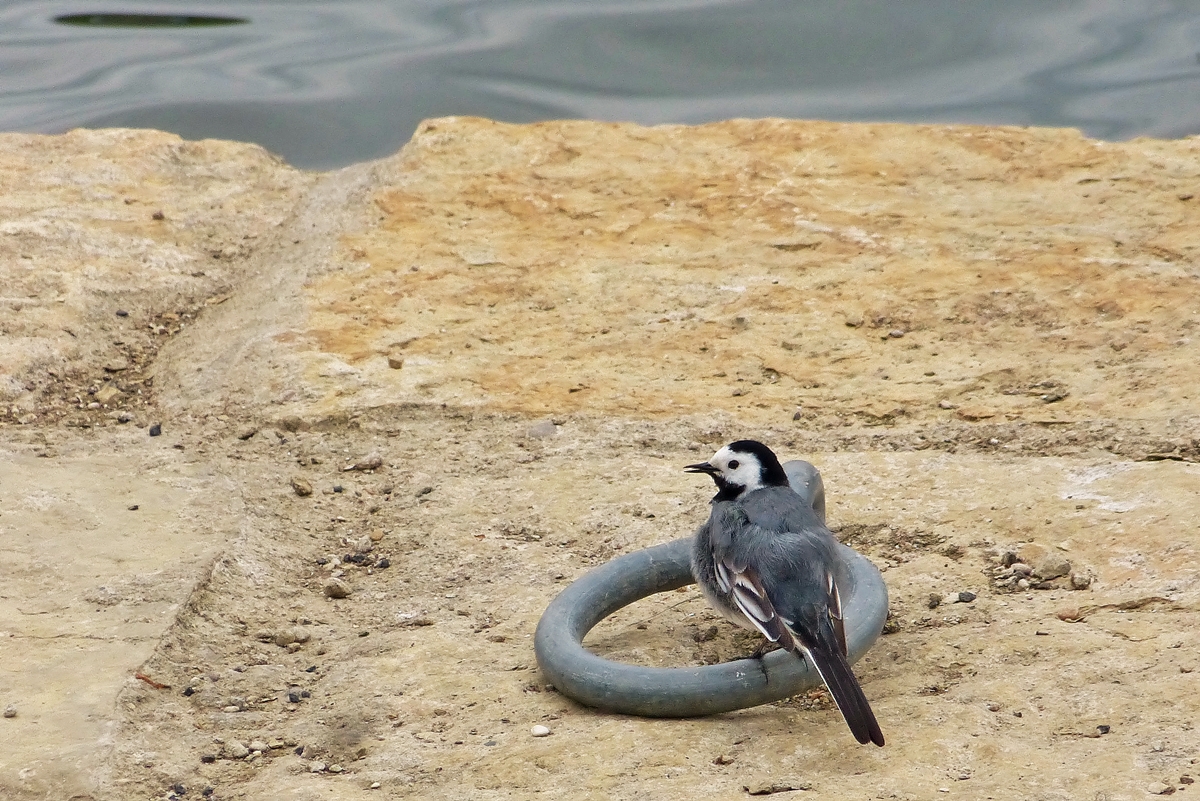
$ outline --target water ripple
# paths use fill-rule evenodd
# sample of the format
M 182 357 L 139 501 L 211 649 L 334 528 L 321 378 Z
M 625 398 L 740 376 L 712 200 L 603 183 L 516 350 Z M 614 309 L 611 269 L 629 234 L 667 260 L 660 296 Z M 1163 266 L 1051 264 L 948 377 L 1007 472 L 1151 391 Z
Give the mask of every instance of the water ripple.
M 105 7 L 77 2 L 15 2 L 0 8 L 0 129 L 54 132 L 80 125 L 155 126 L 194 138 L 213 136 L 261 142 L 300 166 L 328 167 L 394 152 L 422 118 L 447 114 L 477 114 L 515 121 L 569 117 L 661 123 L 757 116 L 1068 125 L 1108 139 L 1140 135 L 1177 136 L 1200 132 L 1200 0 L 1018 0 L 1007 2 L 852 0 L 753 0 L 481 0 L 341 2 L 122 2 Z M 226 27 L 105 27 L 54 24 L 55 17 L 102 14 L 230 17 L 250 23 Z

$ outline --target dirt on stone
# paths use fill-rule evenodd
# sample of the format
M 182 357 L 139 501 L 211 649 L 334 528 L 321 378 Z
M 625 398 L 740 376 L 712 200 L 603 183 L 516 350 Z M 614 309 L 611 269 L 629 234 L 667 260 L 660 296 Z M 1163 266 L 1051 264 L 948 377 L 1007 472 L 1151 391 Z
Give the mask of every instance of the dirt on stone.
M 0 310 L 7 333 L 0 496 L 5 591 L 0 592 L 0 705 L 17 711 L 1 721 L 0 794 L 18 799 L 693 798 L 812 793 L 831 798 L 1132 798 L 1190 790 L 1200 747 L 1195 728 L 1199 589 L 1195 498 L 1200 497 L 1196 272 L 1195 141 L 1103 144 L 1069 131 L 751 121 L 655 128 L 575 122 L 520 126 L 454 118 L 429 122 L 399 156 L 325 175 L 300 174 L 248 145 L 188 143 L 154 132 L 76 132 L 66 137 L 0 137 L 10 180 L 69 155 L 73 234 L 55 234 L 54 180 L 10 203 L 3 277 L 16 290 Z M 537 667 L 531 638 L 544 607 L 573 580 L 616 556 L 688 535 L 706 516 L 711 487 L 681 468 L 747 436 L 817 465 L 825 479 L 830 527 L 880 567 L 891 597 L 885 634 L 855 668 L 889 742 L 884 749 L 858 747 L 822 689 L 752 709 L 692 720 L 651 720 L 587 709 L 553 688 Z M 759 643 L 712 613 L 692 586 L 619 609 L 588 635 L 587 647 L 609 659 L 654 666 L 707 665 L 747 655 Z M 107 244 L 113 216 L 150 202 L 166 219 L 122 220 L 120 226 L 207 219 L 204 235 L 141 239 L 128 259 L 116 249 L 81 272 L 91 238 Z M 132 204 L 110 186 L 121 169 L 157 193 Z M 60 305 L 43 299 L 37 281 L 52 279 L 81 288 Z M 143 254 L 158 284 L 145 293 L 127 268 Z M 219 281 L 191 276 L 199 262 L 220 264 Z M 88 407 L 110 385 L 118 405 Z

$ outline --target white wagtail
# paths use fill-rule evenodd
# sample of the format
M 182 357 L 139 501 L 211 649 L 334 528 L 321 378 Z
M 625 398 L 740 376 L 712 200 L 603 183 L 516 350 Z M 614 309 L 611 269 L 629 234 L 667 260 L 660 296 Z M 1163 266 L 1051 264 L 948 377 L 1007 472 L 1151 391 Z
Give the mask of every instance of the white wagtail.
M 733 623 L 761 633 L 770 641 L 805 659 L 816 669 L 857 741 L 884 746 L 884 737 L 869 704 L 849 665 L 839 590 L 833 574 L 838 557 L 834 537 L 801 496 L 790 490 L 786 473 L 773 452 L 761 442 L 744 439 L 721 448 L 709 461 L 687 466 L 685 471 L 710 474 L 718 487 L 708 521 L 696 531 L 691 562 L 693 575 L 708 603 Z

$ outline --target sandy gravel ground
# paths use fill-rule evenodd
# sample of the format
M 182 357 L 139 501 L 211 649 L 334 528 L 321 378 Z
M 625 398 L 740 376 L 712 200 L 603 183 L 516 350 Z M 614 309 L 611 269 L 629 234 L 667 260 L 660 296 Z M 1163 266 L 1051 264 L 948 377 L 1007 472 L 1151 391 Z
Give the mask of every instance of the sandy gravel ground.
M 0 705 L 16 713 L 1 720 L 0 794 L 14 798 L 706 798 L 773 790 L 783 798 L 1134 799 L 1197 789 L 1197 500 L 1200 494 L 1198 142 L 1094 143 L 1068 131 L 744 121 L 695 128 L 559 123 L 517 127 L 454 119 L 429 122 L 397 157 L 324 175 L 297 173 L 254 147 L 131 131 L 0 137 L 0 178 L 9 189 L 0 247 L 3 402 L 0 432 Z M 810 458 L 825 474 L 831 526 L 882 568 L 892 599 L 887 633 L 856 668 L 889 742 L 884 749 L 858 747 L 822 691 L 753 709 L 695 720 L 648 720 L 587 710 L 546 685 L 530 646 L 540 611 L 571 580 L 613 556 L 686 535 L 705 517 L 710 488 L 680 468 L 743 436 L 766 440 L 785 458 Z M 709 663 L 744 655 L 757 643 L 716 619 L 691 586 L 622 609 L 589 636 L 588 646 L 613 659 L 661 666 Z

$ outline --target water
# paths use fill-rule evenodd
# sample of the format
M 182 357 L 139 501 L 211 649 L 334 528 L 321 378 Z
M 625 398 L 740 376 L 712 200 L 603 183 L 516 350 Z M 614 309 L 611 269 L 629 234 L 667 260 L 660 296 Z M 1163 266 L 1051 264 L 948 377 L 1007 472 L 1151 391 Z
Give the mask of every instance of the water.
M 328 168 L 389 154 L 404 144 L 421 118 L 446 115 L 477 115 L 518 122 L 567 117 L 659 123 L 769 116 L 834 119 L 998 123 L 1080 127 L 1090 135 L 1117 140 L 1142 135 L 1171 138 L 1200 132 L 1200 1 L 1102 0 L 814 0 L 544 0 L 389 0 L 220 2 L 94 0 L 83 2 L 11 2 L 0 5 L 0 130 L 59 132 L 78 126 L 155 127 L 193 138 L 216 137 L 259 142 L 299 167 Z M 197 18 L 215 16 L 242 24 L 206 24 Z

